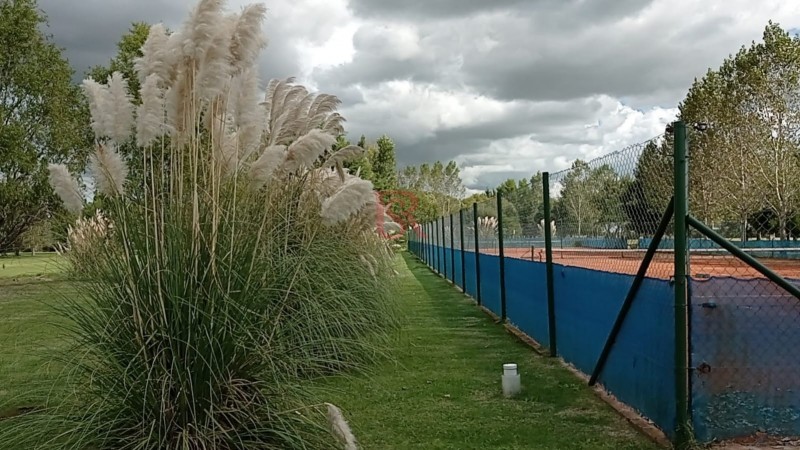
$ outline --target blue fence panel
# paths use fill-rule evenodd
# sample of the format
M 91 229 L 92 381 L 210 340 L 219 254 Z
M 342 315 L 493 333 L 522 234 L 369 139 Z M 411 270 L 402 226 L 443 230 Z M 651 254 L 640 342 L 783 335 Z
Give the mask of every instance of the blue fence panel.
M 546 276 L 546 264 L 518 259 L 506 258 L 505 265 L 507 311 L 508 321 L 543 346 L 550 346 L 549 333 Z
M 477 283 L 475 253 L 474 251 L 465 251 L 465 264 L 466 270 L 465 274 L 467 282 L 466 285 L 466 293 L 474 299 L 477 299 Z
M 691 318 L 692 366 L 704 368 L 692 372 L 692 397 L 694 428 L 699 440 L 707 442 L 713 439 L 725 439 L 750 435 L 760 431 L 779 436 L 800 436 L 800 318 L 800 301 L 767 279 L 739 279 L 720 277 L 690 281 L 692 295 Z M 800 281 L 791 282 L 800 285 Z
M 463 288 L 463 273 L 461 257 L 462 253 L 460 249 L 453 250 L 455 257 L 455 274 L 453 279 L 456 285 Z
M 448 247 L 443 247 L 443 274 L 445 278 L 452 281 L 452 261 L 451 256 L 452 250 Z
M 667 280 L 645 279 L 613 349 L 600 380 L 603 385 L 618 398 L 646 416 L 668 434 L 673 431 L 675 422 L 674 365 L 674 335 L 673 308 L 674 296 L 672 287 Z M 592 372 L 624 299 L 633 281 L 633 276 L 556 265 L 554 274 L 557 332 L 559 354 L 587 375 Z
M 500 291 L 499 256 L 492 255 L 480 254 L 481 299 L 483 306 L 499 316 L 501 313 Z

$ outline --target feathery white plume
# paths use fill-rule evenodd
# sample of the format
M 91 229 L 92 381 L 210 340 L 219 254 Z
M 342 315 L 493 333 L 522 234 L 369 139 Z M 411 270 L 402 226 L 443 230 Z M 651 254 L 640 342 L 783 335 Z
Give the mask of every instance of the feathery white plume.
M 328 149 L 335 143 L 335 138 L 331 135 L 320 130 L 315 129 L 295 141 L 288 148 L 282 169 L 288 173 L 293 173 L 304 168 L 312 168 L 316 162 L 324 153 Z
M 352 161 L 364 155 L 365 149 L 355 145 L 350 145 L 339 150 L 331 155 L 326 162 L 323 167 L 332 167 L 339 164 Z
M 87 97 L 90 110 L 91 120 L 91 126 L 96 138 L 101 138 L 109 135 L 111 115 L 109 110 L 111 102 L 109 88 L 91 79 L 85 79 L 82 84 L 84 92 Z
M 266 7 L 262 4 L 252 4 L 245 7 L 241 14 L 236 21 L 233 32 L 230 51 L 232 58 L 232 62 L 236 71 L 244 71 L 252 68 L 261 50 L 265 47 L 267 42 L 262 33 L 261 27 L 266 11 Z
M 333 225 L 344 221 L 360 211 L 369 203 L 374 201 L 373 184 L 369 181 L 353 177 L 347 180 L 334 194 L 323 201 L 322 206 L 321 215 L 324 222 L 329 225 Z
M 128 169 L 126 164 L 119 154 L 113 147 L 109 148 L 102 144 L 98 144 L 95 154 L 90 158 L 90 169 L 96 181 L 98 190 L 102 193 L 109 196 L 120 195 L 124 193 L 124 184 L 128 173 Z
M 196 7 L 192 12 L 182 28 L 186 32 L 181 34 L 182 42 L 182 50 L 185 57 L 192 58 L 198 60 L 202 59 L 211 45 L 218 31 L 220 25 L 224 20 L 221 10 L 222 10 L 223 0 L 200 0 Z
M 108 136 L 117 144 L 121 144 L 128 140 L 131 135 L 133 127 L 133 113 L 134 109 L 128 89 L 128 84 L 120 72 L 115 71 L 109 78 L 108 85 L 109 98 L 110 104 L 108 110 L 111 122 L 108 132 Z
M 157 75 L 161 80 L 165 81 L 169 79 L 170 63 L 170 58 L 167 58 L 167 53 L 169 49 L 169 36 L 163 24 L 159 23 L 150 27 L 147 39 L 141 48 L 142 56 L 134 59 L 134 68 L 137 74 L 140 83 L 144 83 L 146 79 L 152 75 Z
M 178 72 L 174 83 L 167 89 L 165 102 L 167 114 L 167 125 L 170 135 L 174 138 L 178 138 L 188 129 L 187 107 L 186 103 L 190 94 L 187 80 L 185 72 Z
M 351 430 L 340 409 L 336 406 L 326 402 L 328 420 L 332 431 L 344 446 L 344 450 L 358 450 L 356 439 Z
M 83 197 L 81 193 L 80 188 L 77 182 L 70 174 L 67 168 L 64 164 L 48 164 L 49 176 L 49 181 L 51 185 L 64 204 L 67 210 L 78 214 L 83 208 Z
M 228 100 L 229 115 L 232 119 L 233 126 L 238 130 L 242 159 L 247 159 L 258 147 L 261 142 L 263 131 L 263 110 L 259 103 L 258 79 L 255 69 L 249 69 L 233 77 Z
M 141 147 L 145 147 L 149 145 L 156 139 L 164 133 L 164 129 L 163 125 L 165 118 L 165 103 L 162 90 L 158 86 L 160 76 L 155 73 L 151 73 L 145 80 L 141 88 L 141 98 L 142 102 L 137 109 L 136 126 L 136 136 L 137 144 Z
M 217 27 L 217 31 L 213 36 L 209 44 L 199 60 L 196 84 L 196 91 L 199 98 L 210 101 L 220 94 L 224 91 L 231 75 L 230 52 L 231 31 L 232 21 L 228 18 L 221 18 L 221 22 Z
M 224 135 L 221 144 L 215 146 L 216 151 L 217 163 L 221 168 L 223 176 L 228 176 L 233 174 L 238 170 L 239 160 L 239 143 L 238 134 L 234 132 Z M 219 133 L 224 133 L 221 129 Z
M 286 147 L 282 145 L 274 145 L 266 148 L 257 160 L 250 165 L 250 175 L 254 188 L 260 188 L 269 182 L 275 172 L 281 164 L 285 157 Z

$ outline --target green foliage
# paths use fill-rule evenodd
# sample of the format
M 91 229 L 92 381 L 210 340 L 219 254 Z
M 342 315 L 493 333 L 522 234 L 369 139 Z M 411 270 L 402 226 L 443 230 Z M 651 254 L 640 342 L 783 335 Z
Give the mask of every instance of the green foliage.
M 91 227 L 87 248 L 67 251 L 80 292 L 57 303 L 60 316 L 69 319 L 67 330 L 74 348 L 63 354 L 66 367 L 57 403 L 3 424 L 0 441 L 14 448 L 136 449 L 147 450 L 332 448 L 333 437 L 325 421 L 325 405 L 305 391 L 311 379 L 365 369 L 381 357 L 396 320 L 391 292 L 394 277 L 388 245 L 371 231 L 375 223 L 373 184 L 331 169 L 348 155 L 330 152 L 335 136 L 343 133 L 335 96 L 314 96 L 302 87 L 275 81 L 268 90 L 269 120 L 258 120 L 261 99 L 253 78 L 262 36 L 255 35 L 266 9 L 258 4 L 245 8 L 232 28 L 221 2 L 199 2 L 194 16 L 170 43 L 173 52 L 150 52 L 137 77 L 148 76 L 150 89 L 142 91 L 145 112 L 131 121 L 123 90 L 97 85 L 91 98 L 98 142 L 96 184 L 102 193 L 87 210 L 100 206 L 111 222 L 109 227 Z M 128 143 L 145 170 L 128 170 L 115 145 Z M 119 50 L 128 54 L 140 44 L 124 37 Z M 160 105 L 158 88 L 173 93 L 166 108 Z M 304 101 L 284 101 L 288 90 Z M 172 77 L 152 68 L 167 68 Z M 175 124 L 164 139 L 166 124 Z M 136 141 L 146 131 L 146 142 Z
M 717 70 L 710 70 L 701 80 L 696 80 L 680 106 L 681 118 L 688 122 L 706 122 L 712 125 L 705 133 L 693 133 L 691 148 L 690 197 L 693 213 L 709 223 L 738 223 L 738 231 L 732 235 L 744 240 L 751 229 L 759 235 L 750 222 L 751 216 L 766 209 L 772 210 L 777 222 L 777 237 L 785 239 L 791 234 L 791 220 L 800 208 L 800 132 L 800 61 L 800 38 L 791 36 L 778 25 L 771 22 L 765 28 L 762 41 L 740 49 L 738 53 L 727 58 Z
M 92 67 L 88 73 L 90 78 L 100 83 L 105 83 L 113 72 L 121 72 L 128 82 L 129 92 L 134 100 L 134 104 L 138 104 L 141 102 L 140 95 L 140 83 L 138 78 L 134 69 L 135 59 L 141 57 L 142 53 L 141 49 L 145 42 L 148 36 L 150 28 L 149 24 L 142 22 L 134 22 L 126 33 L 117 44 L 117 55 L 109 61 L 108 66 L 98 66 Z
M 78 172 L 84 167 L 91 137 L 88 125 L 88 110 L 77 87 L 71 83 L 72 71 L 58 48 L 39 30 L 45 21 L 34 0 L 19 0 L 0 3 L 0 252 L 18 248 L 21 236 L 31 227 L 49 216 L 61 211 L 47 183 L 46 161 L 62 161 Z
M 367 145 L 365 136 L 362 135 L 357 145 L 358 146 L 365 150 L 364 154 L 360 157 L 353 161 L 345 162 L 344 167 L 350 170 L 350 172 L 354 174 L 358 173 L 361 178 L 368 180 L 373 181 L 375 177 L 372 167 L 370 155 L 370 149 Z M 351 144 L 342 137 L 343 142 L 337 143 L 338 146 L 346 142 L 348 143 L 338 148 L 343 148 L 343 147 Z
M 428 220 L 432 220 L 443 215 L 455 213 L 460 209 L 461 201 L 465 190 L 460 177 L 460 170 L 455 161 L 450 161 L 446 165 L 437 160 L 433 165 L 425 163 L 419 166 L 406 166 L 399 174 L 399 182 L 400 186 L 413 192 L 421 199 L 425 198 L 425 206 L 417 209 L 421 212 L 417 215 L 418 222 L 423 223 Z
M 502 190 L 507 206 L 504 210 L 504 222 L 509 226 L 513 226 L 512 231 L 528 236 L 534 236 L 539 234 L 538 222 L 544 218 L 543 206 L 542 173 L 538 172 L 529 179 L 521 179 L 517 181 L 509 179 L 502 183 L 496 190 Z M 506 218 L 506 208 L 513 212 L 516 217 L 512 216 Z
M 397 167 L 394 142 L 387 136 L 383 135 L 377 141 L 375 150 L 369 153 L 369 157 L 372 174 L 371 180 L 377 190 L 383 190 L 396 189 L 398 186 L 397 173 Z

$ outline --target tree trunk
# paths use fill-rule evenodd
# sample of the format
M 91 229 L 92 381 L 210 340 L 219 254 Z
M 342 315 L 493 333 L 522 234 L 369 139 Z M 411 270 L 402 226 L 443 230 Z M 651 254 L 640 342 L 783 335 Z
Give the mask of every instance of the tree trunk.
M 787 234 L 788 214 L 783 212 L 779 216 L 779 237 L 782 241 L 787 239 Z
M 742 221 L 741 234 L 740 233 L 741 242 L 744 244 L 747 240 L 747 231 L 748 221 L 746 217 L 747 216 L 745 216 Z

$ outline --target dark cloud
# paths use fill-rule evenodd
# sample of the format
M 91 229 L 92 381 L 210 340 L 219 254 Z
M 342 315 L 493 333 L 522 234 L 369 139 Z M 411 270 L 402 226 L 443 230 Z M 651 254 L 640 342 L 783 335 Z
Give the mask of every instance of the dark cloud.
M 675 107 L 695 77 L 702 76 L 708 68 L 718 66 L 722 59 L 748 40 L 742 37 L 741 18 L 728 9 L 710 8 L 689 14 L 680 7 L 671 7 L 666 1 L 640 0 L 499 1 L 495 2 L 448 0 L 431 2 L 420 0 L 406 2 L 362 0 L 350 0 L 353 11 L 375 20 L 364 25 L 354 37 L 355 54 L 351 62 L 313 73 L 322 87 L 355 84 L 374 87 L 391 80 L 407 80 L 452 88 L 465 87 L 497 99 L 567 100 L 596 95 L 615 96 L 636 107 Z M 399 56 L 395 41 L 398 27 L 410 35 L 420 50 Z M 747 31 L 755 37 L 760 33 L 757 29 Z
M 129 30 L 132 22 L 163 23 L 171 30 L 178 30 L 197 1 L 192 0 L 147 0 L 125 1 L 93 0 L 67 1 L 63 0 L 39 0 L 39 6 L 47 16 L 49 26 L 45 31 L 52 35 L 56 44 L 65 49 L 65 54 L 75 72 L 75 81 L 81 80 L 90 68 L 97 65 L 106 65 L 117 53 L 117 42 Z M 265 31 L 270 30 L 268 36 L 270 44 L 262 53 L 260 65 L 262 78 L 284 78 L 298 75 L 300 71 L 297 53 L 288 40 L 294 36 L 281 27 L 289 25 L 268 13 L 265 23 Z M 239 10 L 230 6 L 231 11 Z
M 350 0 L 350 5 L 356 14 L 370 18 L 393 19 L 436 20 L 443 18 L 461 17 L 483 13 L 521 9 L 528 13 L 534 13 L 552 19 L 559 18 L 564 21 L 581 20 L 601 21 L 608 18 L 627 15 L 650 4 L 653 0 L 491 0 L 408 0 L 404 1 L 390 0 Z
M 190 3 L 178 1 L 158 0 L 117 1 L 95 0 L 66 1 L 62 0 L 39 0 L 39 7 L 46 13 L 49 25 L 47 32 L 53 35 L 55 43 L 65 49 L 65 55 L 71 63 L 77 79 L 82 79 L 89 68 L 98 65 L 104 65 L 117 53 L 116 45 L 122 35 L 126 33 L 133 22 L 163 23 L 174 30 L 188 11 Z

